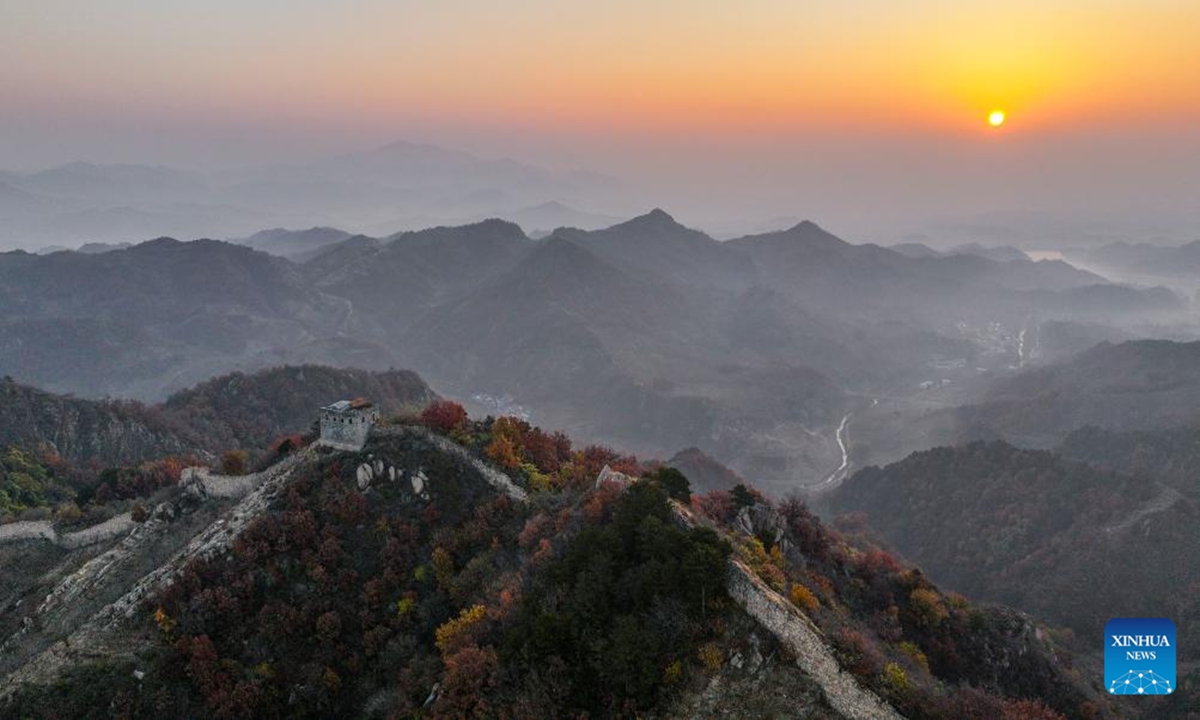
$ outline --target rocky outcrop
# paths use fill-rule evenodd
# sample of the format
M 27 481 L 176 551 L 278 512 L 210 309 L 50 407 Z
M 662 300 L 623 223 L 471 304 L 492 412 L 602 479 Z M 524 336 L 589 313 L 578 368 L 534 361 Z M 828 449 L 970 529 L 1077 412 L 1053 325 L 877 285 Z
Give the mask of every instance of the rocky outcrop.
M 597 476 L 594 487 L 598 489 L 605 483 L 611 483 L 624 488 L 636 480 L 623 473 L 614 470 L 606 464 Z
M 374 434 L 393 437 L 415 437 L 431 444 L 440 451 L 455 457 L 468 465 L 482 476 L 486 482 L 498 491 L 519 502 L 528 501 L 528 493 L 522 488 L 518 486 L 505 474 L 488 465 L 461 446 L 446 438 L 429 431 L 421 427 L 402 425 L 374 429 Z M 422 483 L 423 490 L 426 483 Z
M 786 522 L 776 509 L 769 504 L 759 503 L 749 507 L 744 507 L 739 511 L 734 523 L 737 528 L 749 536 L 756 537 L 771 545 L 779 545 L 785 552 L 789 546 L 786 536 Z

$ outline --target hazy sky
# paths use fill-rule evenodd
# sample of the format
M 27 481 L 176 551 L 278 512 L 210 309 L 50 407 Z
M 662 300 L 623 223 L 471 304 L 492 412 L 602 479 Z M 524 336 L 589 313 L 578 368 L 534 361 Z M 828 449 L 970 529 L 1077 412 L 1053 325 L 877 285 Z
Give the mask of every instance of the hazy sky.
M 1040 212 L 1079 218 L 1192 218 L 1200 181 L 1200 2 L 1193 0 L 1008 0 L 1004 2 L 852 0 L 825 3 L 784 0 L 713 1 L 383 0 L 0 0 L 0 168 L 29 169 L 77 159 L 218 166 L 306 157 L 405 139 L 609 172 L 645 189 L 651 204 L 728 217 L 808 216 L 863 232 L 896 221 L 985 213 Z M 999 131 L 985 125 L 989 109 L 1007 110 L 1009 122 Z

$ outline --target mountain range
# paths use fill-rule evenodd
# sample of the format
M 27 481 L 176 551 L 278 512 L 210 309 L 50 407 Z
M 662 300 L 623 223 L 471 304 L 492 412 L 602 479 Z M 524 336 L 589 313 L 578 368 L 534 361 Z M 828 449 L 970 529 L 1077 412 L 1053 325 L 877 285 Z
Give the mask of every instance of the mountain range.
M 837 465 L 838 447 L 832 431 L 858 395 L 917 383 L 940 358 L 962 358 L 964 367 L 1003 371 L 1019 352 L 1018 331 L 1031 323 L 1096 321 L 1099 312 L 1137 321 L 1186 312 L 1186 302 L 1169 291 L 1118 286 L 1062 262 L 996 261 L 974 256 L 914 258 L 874 245 L 851 245 L 808 221 L 782 231 L 719 242 L 658 210 L 602 230 L 561 228 L 535 241 L 517 225 L 499 220 L 370 237 L 319 229 L 300 235 L 272 231 L 245 242 L 287 250 L 294 260 L 219 241 L 178 242 L 166 238 L 104 253 L 0 254 L 0 368 L 19 380 L 55 391 L 153 400 L 222 372 L 308 362 L 373 369 L 414 366 L 441 392 L 455 397 L 510 396 L 544 422 L 582 437 L 665 458 L 684 447 L 698 447 L 775 492 L 816 481 Z
M 159 166 L 101 164 L 77 162 L 29 173 L 0 172 L 0 247 L 76 247 L 87 242 L 139 242 L 159 236 L 243 238 L 263 227 L 304 227 L 334 224 L 360 233 L 443 224 L 458 224 L 499 215 L 522 223 L 531 232 L 569 224 L 592 227 L 611 223 L 609 216 L 577 210 L 572 205 L 597 203 L 603 206 L 628 204 L 623 191 L 615 179 L 587 170 L 557 172 L 509 159 L 490 159 L 435 146 L 398 142 L 377 148 L 288 165 L 210 172 L 191 171 Z

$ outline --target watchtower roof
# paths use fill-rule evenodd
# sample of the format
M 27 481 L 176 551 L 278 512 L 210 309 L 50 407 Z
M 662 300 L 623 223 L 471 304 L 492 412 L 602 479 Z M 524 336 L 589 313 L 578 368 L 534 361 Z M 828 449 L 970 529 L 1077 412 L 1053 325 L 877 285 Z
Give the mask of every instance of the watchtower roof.
M 348 400 L 340 400 L 322 409 L 329 411 L 343 413 L 353 410 L 364 410 L 372 408 L 373 404 L 364 398 L 361 397 Z

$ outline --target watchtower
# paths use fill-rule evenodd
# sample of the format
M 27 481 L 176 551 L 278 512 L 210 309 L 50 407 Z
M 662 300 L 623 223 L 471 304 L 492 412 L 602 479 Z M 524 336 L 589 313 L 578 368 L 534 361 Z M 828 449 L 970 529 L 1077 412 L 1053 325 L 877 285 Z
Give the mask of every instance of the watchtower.
M 378 419 L 378 413 L 373 408 L 373 404 L 361 397 L 350 400 L 342 400 L 320 409 L 320 444 L 338 449 L 353 451 L 360 451 L 365 444 L 372 426 Z

